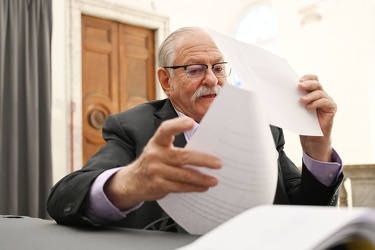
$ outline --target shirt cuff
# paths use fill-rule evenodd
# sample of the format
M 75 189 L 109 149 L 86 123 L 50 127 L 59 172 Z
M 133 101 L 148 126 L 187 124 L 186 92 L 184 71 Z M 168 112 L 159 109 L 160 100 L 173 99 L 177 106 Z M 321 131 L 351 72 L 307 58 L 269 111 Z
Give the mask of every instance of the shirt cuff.
M 304 152 L 303 155 L 303 161 L 308 170 L 314 175 L 316 179 L 326 186 L 330 186 L 335 182 L 342 171 L 342 161 L 340 157 L 334 149 L 332 151 L 332 162 L 324 162 L 315 160 L 310 157 Z
M 123 168 L 124 167 L 120 167 L 108 170 L 107 170 L 100 174 L 95 180 L 92 185 L 90 190 L 89 197 L 88 207 L 86 211 L 86 215 L 93 223 L 98 224 L 109 224 L 107 223 L 118 221 L 126 217 L 127 214 L 139 208 L 143 203 L 141 203 L 125 211 L 121 211 L 111 203 L 104 192 L 104 186 L 111 176 Z

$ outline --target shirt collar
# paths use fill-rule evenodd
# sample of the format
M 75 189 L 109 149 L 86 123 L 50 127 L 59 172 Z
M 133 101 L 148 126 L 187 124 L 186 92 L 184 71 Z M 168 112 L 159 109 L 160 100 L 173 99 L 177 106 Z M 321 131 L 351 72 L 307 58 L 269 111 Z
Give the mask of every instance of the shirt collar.
M 185 131 L 184 130 L 184 135 L 187 142 L 190 141 L 191 137 L 192 137 L 196 130 L 199 126 L 199 124 L 198 123 L 194 121 L 194 127 L 192 129 Z M 177 113 L 179 117 L 186 117 L 186 115 L 182 113 L 175 109 L 175 110 Z

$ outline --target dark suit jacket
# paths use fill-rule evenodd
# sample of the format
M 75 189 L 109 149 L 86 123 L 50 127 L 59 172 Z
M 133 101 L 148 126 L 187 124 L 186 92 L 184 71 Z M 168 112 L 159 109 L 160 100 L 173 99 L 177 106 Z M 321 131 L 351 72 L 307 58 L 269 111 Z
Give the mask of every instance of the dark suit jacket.
M 178 117 L 169 99 L 155 101 L 140 105 L 134 108 L 116 115 L 110 115 L 103 126 L 103 136 L 107 143 L 90 159 L 82 169 L 68 175 L 61 180 L 52 188 L 47 205 L 47 209 L 52 218 L 58 223 L 72 225 L 92 225 L 84 215 L 87 204 L 87 199 L 91 184 L 99 174 L 108 169 L 127 165 L 136 159 L 141 153 L 144 147 L 163 121 Z M 279 155 L 278 164 L 278 179 L 274 204 L 283 204 L 322 205 L 336 205 L 338 192 L 343 177 L 342 174 L 330 188 L 323 185 L 303 166 L 302 176 L 297 168 L 284 153 L 284 137 L 281 128 L 270 126 Z M 162 217 L 164 212 L 155 201 L 151 202 L 146 202 L 137 210 L 129 214 L 122 223 L 125 227 L 138 228 L 143 228 L 150 223 Z M 184 147 L 186 143 L 185 136 L 181 134 L 175 137 L 174 146 L 179 147 Z

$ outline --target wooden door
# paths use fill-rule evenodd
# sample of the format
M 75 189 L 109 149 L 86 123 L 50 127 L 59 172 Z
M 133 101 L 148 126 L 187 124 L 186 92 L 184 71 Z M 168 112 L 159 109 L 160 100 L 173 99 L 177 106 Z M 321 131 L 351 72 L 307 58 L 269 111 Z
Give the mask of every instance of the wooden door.
M 130 108 L 138 104 L 155 99 L 155 67 L 154 32 L 147 29 L 84 15 L 82 17 L 82 124 L 82 148 L 83 164 L 106 142 L 102 139 L 101 128 L 107 116 L 112 113 L 116 113 Z

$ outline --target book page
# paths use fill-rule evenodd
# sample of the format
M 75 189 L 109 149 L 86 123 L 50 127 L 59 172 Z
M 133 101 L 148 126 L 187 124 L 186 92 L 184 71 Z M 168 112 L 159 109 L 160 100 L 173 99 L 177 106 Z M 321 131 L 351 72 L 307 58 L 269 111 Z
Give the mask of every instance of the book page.
M 335 245 L 340 242 L 346 245 L 358 246 L 359 245 L 373 247 L 364 249 L 375 249 L 375 209 L 355 208 L 351 209 L 347 208 L 313 206 L 264 205 L 248 210 L 233 218 L 187 246 L 178 249 L 181 250 L 207 250 L 211 249 L 220 250 L 234 249 L 239 250 L 272 250 L 276 249 L 303 250 L 327 249 Z M 357 242 L 347 241 L 353 237 Z M 361 248 L 344 248 L 347 249 L 363 249 Z
M 226 84 L 221 91 L 202 120 L 199 127 L 186 147 L 190 149 L 207 153 L 217 156 L 223 161 L 223 167 L 218 170 L 199 168 L 199 170 L 218 178 L 220 184 L 203 193 L 190 193 L 170 194 L 163 199 L 158 201 L 162 208 L 181 226 L 191 234 L 204 234 L 240 213 L 252 207 L 264 204 L 272 204 L 274 199 L 277 181 L 277 160 L 278 154 L 275 147 L 270 128 L 257 96 L 254 92 Z

